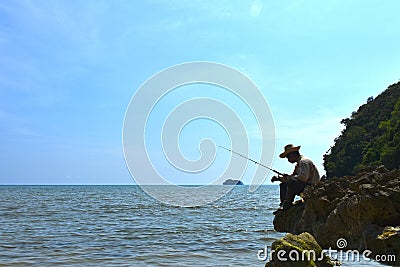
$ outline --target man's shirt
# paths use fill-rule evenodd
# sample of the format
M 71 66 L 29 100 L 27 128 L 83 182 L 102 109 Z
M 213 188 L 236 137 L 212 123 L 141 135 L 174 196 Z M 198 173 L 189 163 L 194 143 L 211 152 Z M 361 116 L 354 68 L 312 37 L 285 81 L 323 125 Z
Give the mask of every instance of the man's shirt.
M 320 181 L 320 176 L 318 171 L 313 162 L 309 159 L 301 155 L 298 161 L 294 171 L 290 177 L 309 184 L 314 184 Z

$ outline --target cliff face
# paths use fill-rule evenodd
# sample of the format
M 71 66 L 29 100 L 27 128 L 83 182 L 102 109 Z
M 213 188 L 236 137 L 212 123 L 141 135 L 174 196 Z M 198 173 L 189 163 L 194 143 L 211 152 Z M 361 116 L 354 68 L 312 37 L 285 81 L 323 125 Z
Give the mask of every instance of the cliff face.
M 304 193 L 305 206 L 295 206 L 288 210 L 277 213 L 274 220 L 274 226 L 277 231 L 295 234 L 306 232 L 313 234 L 319 244 L 325 248 L 337 248 L 337 240 L 344 238 L 347 242 L 347 246 L 340 249 L 356 249 L 360 251 L 368 249 L 372 251 L 374 255 L 382 254 L 397 255 L 397 264 L 400 264 L 400 170 L 389 171 L 383 167 L 375 169 L 365 169 L 353 177 L 348 177 L 328 179 L 307 188 Z

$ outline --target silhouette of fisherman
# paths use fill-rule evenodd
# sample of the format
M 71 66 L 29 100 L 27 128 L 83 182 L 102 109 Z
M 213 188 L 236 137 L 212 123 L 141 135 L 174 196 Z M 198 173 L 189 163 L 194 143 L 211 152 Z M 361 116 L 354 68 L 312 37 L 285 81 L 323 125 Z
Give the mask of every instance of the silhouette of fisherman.
M 293 164 L 296 163 L 295 169 L 291 175 L 286 174 L 278 176 L 279 177 L 274 176 L 271 181 L 281 181 L 280 188 L 280 204 L 278 210 L 273 213 L 275 214 L 279 211 L 288 209 L 293 206 L 293 202 L 296 195 L 300 195 L 304 190 L 308 186 L 312 184 L 318 183 L 320 180 L 320 176 L 318 170 L 315 166 L 313 162 L 309 159 L 300 154 L 300 146 L 294 146 L 293 144 L 289 144 L 284 147 L 284 152 L 279 155 L 280 158 L 287 158 L 288 161 Z

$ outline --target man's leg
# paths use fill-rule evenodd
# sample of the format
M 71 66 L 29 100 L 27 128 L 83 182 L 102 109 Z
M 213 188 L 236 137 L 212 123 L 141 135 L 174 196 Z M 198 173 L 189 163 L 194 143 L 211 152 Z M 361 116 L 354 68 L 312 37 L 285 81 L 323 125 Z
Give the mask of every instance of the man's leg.
M 279 205 L 280 207 L 283 206 L 284 201 L 286 197 L 287 192 L 288 184 L 287 182 L 281 182 L 279 186 L 280 186 L 280 205 Z
M 279 207 L 275 212 L 274 210 L 273 214 L 277 214 L 278 212 L 283 210 L 284 203 L 287 192 L 288 184 L 287 182 L 281 182 L 279 186 L 280 186 L 280 202 Z
M 304 190 L 308 185 L 307 183 L 292 179 L 287 182 L 287 188 L 284 203 L 283 202 L 284 209 L 290 208 L 293 204 L 293 202 L 295 198 L 295 196 L 300 194 L 300 193 L 304 191 Z

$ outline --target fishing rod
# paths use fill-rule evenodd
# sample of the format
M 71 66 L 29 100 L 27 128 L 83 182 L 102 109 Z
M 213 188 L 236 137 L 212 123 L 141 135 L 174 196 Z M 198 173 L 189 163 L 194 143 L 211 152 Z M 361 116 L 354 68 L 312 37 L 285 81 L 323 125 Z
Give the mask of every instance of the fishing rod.
M 274 172 L 279 175 L 283 176 L 286 174 L 284 174 L 262 164 L 254 160 L 244 156 L 230 149 L 226 148 L 222 146 L 218 146 L 220 147 L 235 154 L 240 156 L 246 159 L 251 161 L 256 164 L 257 164 Z

